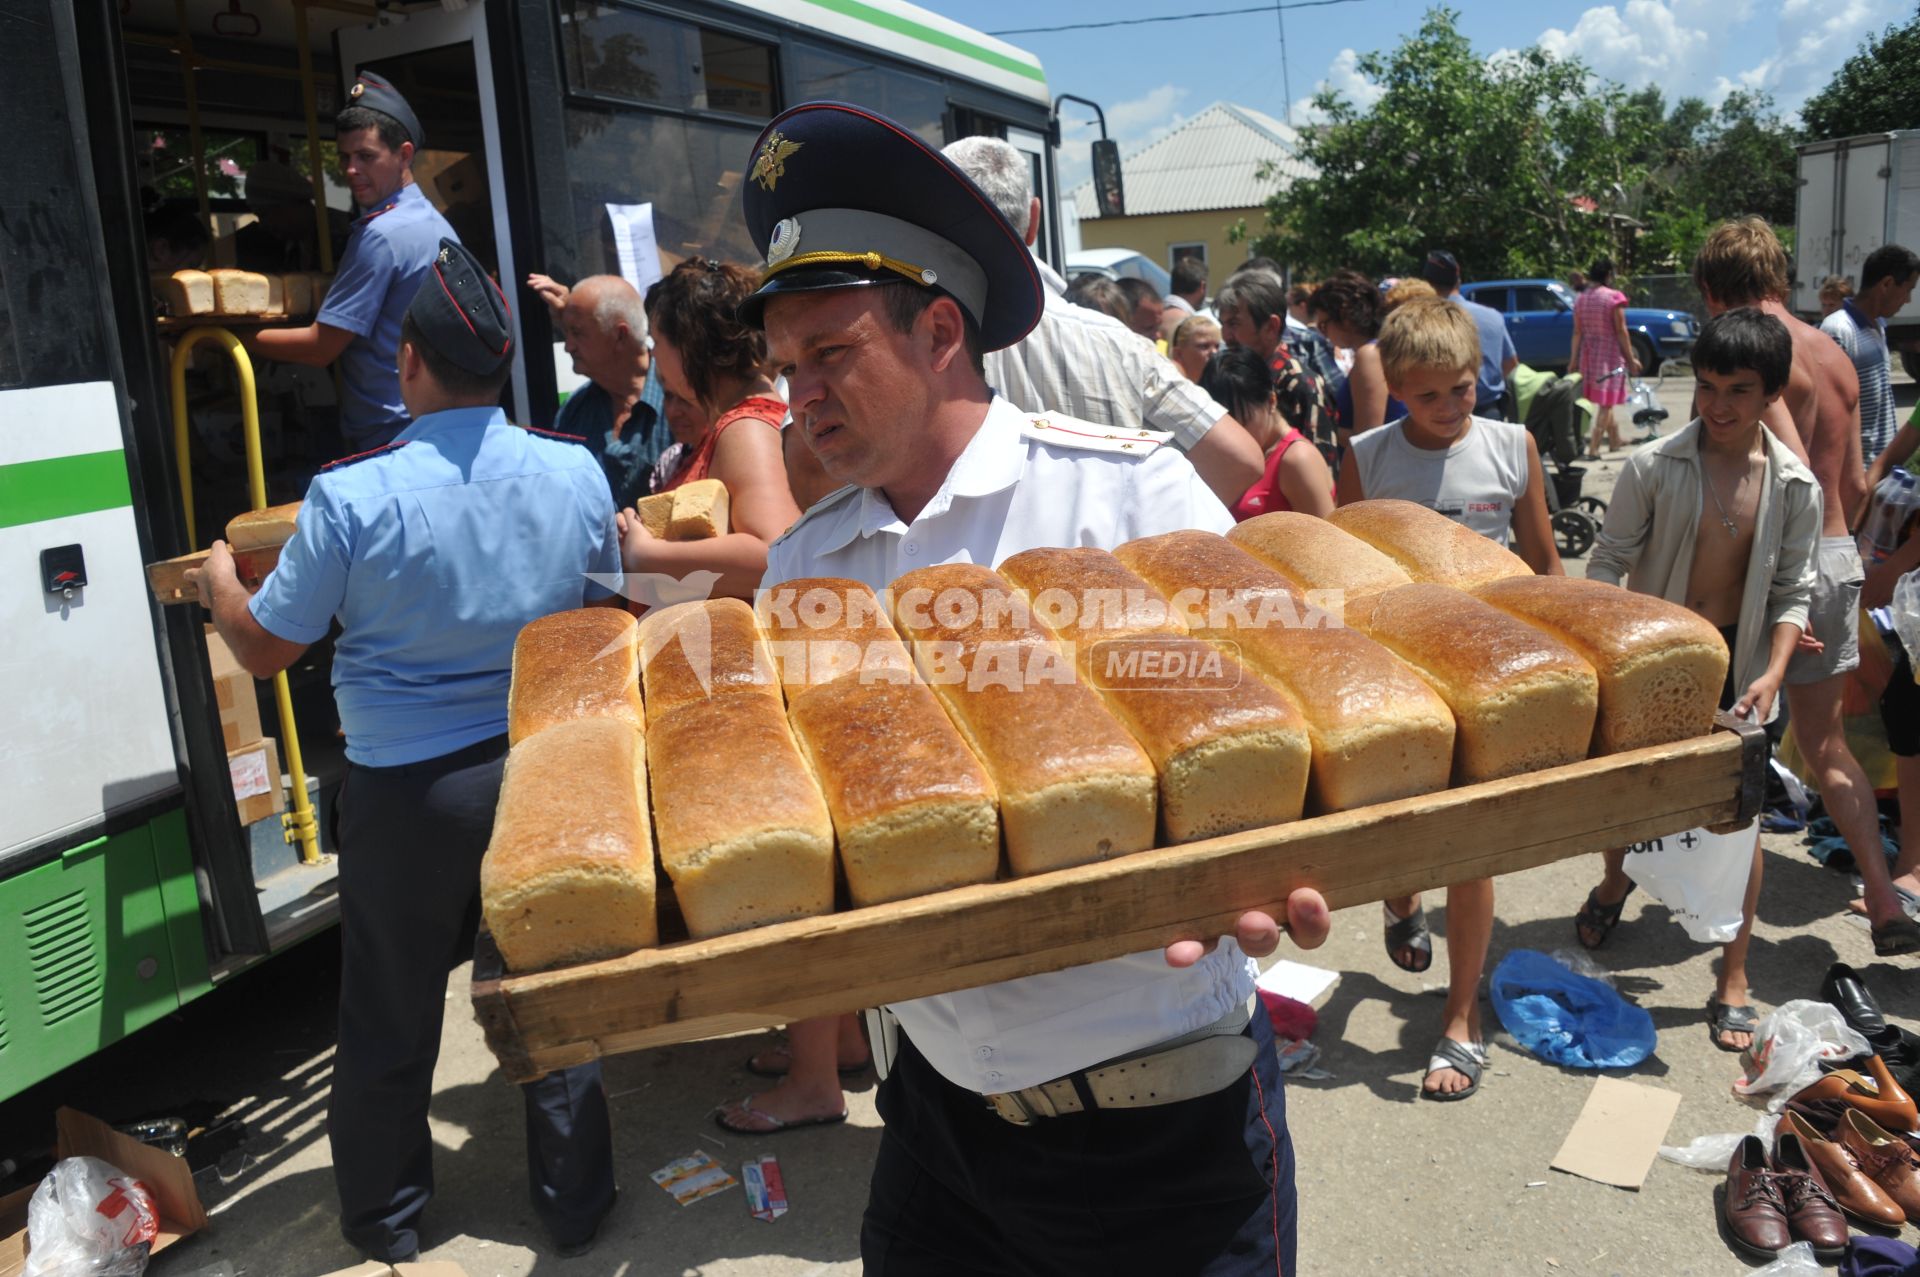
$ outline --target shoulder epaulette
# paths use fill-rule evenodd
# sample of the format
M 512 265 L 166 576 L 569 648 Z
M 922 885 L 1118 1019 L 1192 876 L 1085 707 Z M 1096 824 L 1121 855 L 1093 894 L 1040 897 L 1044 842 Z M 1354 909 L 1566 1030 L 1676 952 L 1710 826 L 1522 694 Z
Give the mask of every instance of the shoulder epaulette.
M 1022 425 L 1023 438 L 1056 447 L 1144 457 L 1171 440 L 1172 434 L 1168 432 L 1100 425 L 1049 414 L 1033 414 Z
M 397 450 L 406 444 L 407 440 L 396 440 L 370 450 L 340 458 L 322 465 L 321 471 L 329 471 Z
M 572 434 L 526 425 L 523 429 L 530 433 L 565 442 L 584 445 L 587 441 L 585 436 Z
M 803 526 L 810 521 L 823 516 L 832 508 L 839 505 L 850 496 L 858 493 L 862 490 L 856 485 L 849 484 L 833 491 L 817 500 L 804 511 L 799 519 L 792 524 L 769 544 L 776 544 L 789 538 Z

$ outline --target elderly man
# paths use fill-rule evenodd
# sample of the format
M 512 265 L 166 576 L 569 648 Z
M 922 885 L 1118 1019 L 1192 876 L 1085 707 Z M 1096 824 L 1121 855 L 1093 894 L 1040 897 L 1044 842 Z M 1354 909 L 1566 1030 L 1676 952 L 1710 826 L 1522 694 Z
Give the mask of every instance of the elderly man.
M 1287 422 L 1315 442 L 1334 443 L 1340 423 L 1336 408 L 1338 388 L 1316 375 L 1289 339 L 1287 290 L 1278 272 L 1265 266 L 1249 266 L 1230 277 L 1220 290 L 1215 303 L 1224 344 L 1247 348 L 1268 361 L 1273 373 L 1278 404 Z
M 1128 326 L 1066 299 L 1066 282 L 1045 263 L 1032 258 L 1045 287 L 1044 310 L 1034 331 L 1010 348 L 989 353 L 984 363 L 987 382 L 1025 412 L 1059 411 L 1104 425 L 1163 432 L 1224 504 L 1237 500 L 1262 475 L 1265 460 L 1256 441 L 1227 411 Z M 1031 248 L 1041 223 L 1025 155 L 1001 140 L 974 136 L 951 143 L 944 152 L 986 195 Z
M 951 163 L 904 127 L 854 107 L 818 102 L 776 117 L 756 145 L 743 197 L 750 236 L 769 257 L 765 282 L 740 315 L 765 327 L 772 364 L 787 380 L 795 424 L 831 476 L 852 486 L 819 500 L 770 550 L 765 584 L 832 575 L 882 589 L 910 568 L 957 562 L 992 564 L 1030 547 L 1107 546 L 1180 528 L 1226 531 L 1232 520 L 1183 457 L 1151 436 L 1057 416 L 1033 417 L 990 389 L 981 356 L 1019 341 L 1041 321 L 1047 290 L 1024 238 Z M 1280 944 L 1275 919 L 1250 912 L 1229 936 L 895 1005 L 902 1034 L 877 1100 L 885 1123 L 861 1238 L 867 1273 L 1110 1272 L 1233 1274 L 1293 1270 L 1296 1206 L 1283 1094 L 1265 1015 L 1248 1016 L 1252 962 Z M 1295 892 L 1286 910 L 1295 940 L 1311 947 L 1325 938 L 1328 918 L 1317 892 Z M 1164 1081 L 1143 1095 L 1102 1089 L 1121 1066 Z
M 582 280 L 567 294 L 558 317 L 575 373 L 588 377 L 588 384 L 573 392 L 557 414 L 554 430 L 582 438 L 606 474 L 616 508 L 624 509 L 649 493 L 649 479 L 666 441 L 654 408 L 642 400 L 650 367 L 647 319 L 640 295 L 624 278 L 602 274 Z

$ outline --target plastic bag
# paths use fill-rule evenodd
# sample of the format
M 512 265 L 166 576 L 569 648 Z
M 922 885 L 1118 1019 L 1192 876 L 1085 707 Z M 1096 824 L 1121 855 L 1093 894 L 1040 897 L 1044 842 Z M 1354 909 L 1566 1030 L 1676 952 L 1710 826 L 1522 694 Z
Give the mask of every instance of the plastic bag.
M 1794 1243 L 1779 1252 L 1775 1261 L 1758 1270 L 1743 1270 L 1744 1277 L 1822 1277 L 1822 1269 L 1810 1243 L 1802 1241 Z
M 1657 1152 L 1661 1158 L 1699 1171 L 1725 1176 L 1734 1151 L 1746 1136 L 1736 1132 L 1699 1136 L 1683 1146 L 1662 1145 Z M 1762 1114 L 1756 1120 L 1752 1133 L 1770 1150 L 1778 1119 L 1769 1114 Z
M 1920 681 L 1920 568 L 1902 575 L 1894 586 L 1890 606 L 1894 631 L 1908 654 L 1916 671 L 1916 679 Z
M 1744 899 L 1750 876 L 1758 821 L 1730 834 L 1717 834 L 1698 828 L 1628 846 L 1625 873 L 1667 907 L 1673 917 L 1697 943 L 1723 944 L 1735 939 L 1742 924 Z
M 158 1220 L 153 1198 L 146 1186 L 107 1162 L 90 1156 L 59 1160 L 35 1191 L 29 1203 L 29 1253 L 23 1277 L 138 1277 L 146 1270 L 150 1244 L 157 1232 Z
M 1838 1009 L 1826 1002 L 1801 999 L 1782 1004 L 1759 1022 L 1750 1047 L 1740 1055 L 1745 1075 L 1733 1083 L 1733 1091 L 1746 1097 L 1772 1092 L 1767 1109 L 1779 1113 L 1791 1096 L 1820 1078 L 1820 1060 L 1842 1060 L 1865 1054 L 1871 1050 L 1866 1040 L 1845 1021 Z
M 1578 973 L 1544 953 L 1516 949 L 1505 956 L 1493 973 L 1488 997 L 1503 1025 L 1524 1048 L 1550 1062 L 1576 1068 L 1602 1069 L 1632 1067 L 1646 1058 L 1656 1047 L 1656 1033 L 1649 1013 L 1627 1001 L 1605 982 Z

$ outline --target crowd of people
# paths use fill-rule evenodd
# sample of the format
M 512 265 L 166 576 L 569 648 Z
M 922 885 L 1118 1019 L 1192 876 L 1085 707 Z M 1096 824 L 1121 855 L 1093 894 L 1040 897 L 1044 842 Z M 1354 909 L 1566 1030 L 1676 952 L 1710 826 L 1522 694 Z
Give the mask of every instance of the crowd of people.
M 1035 545 L 1103 545 L 1287 510 L 1315 516 L 1369 497 L 1425 503 L 1519 554 L 1539 574 L 1561 574 L 1538 445 L 1505 408 L 1517 358 L 1500 314 L 1460 297 L 1461 263 L 1438 247 L 1397 281 L 1334 270 L 1309 287 L 1257 257 L 1209 291 L 1202 265 L 1181 260 L 1165 297 L 1137 279 L 1063 278 L 1033 252 L 1041 219 L 1026 157 L 1002 141 L 968 137 L 939 152 L 875 115 L 819 103 L 785 113 L 768 132 L 792 159 L 776 174 L 763 135 L 742 210 L 764 264 L 682 259 L 643 295 L 618 276 L 525 282 L 554 313 L 580 376 L 549 437 L 512 430 L 497 407 L 510 341 L 505 296 L 441 228 L 404 296 L 369 300 L 361 327 L 393 326 L 402 427 L 393 442 L 316 479 L 281 567 L 249 598 L 217 551 L 201 581 L 220 631 L 250 670 L 281 669 L 340 618 L 336 678 L 351 761 L 342 828 L 344 977 L 332 1131 L 347 1237 L 377 1259 L 411 1255 L 432 1181 L 425 1117 L 445 969 L 458 958 L 505 748 L 505 651 L 524 622 L 561 607 L 639 598 L 634 581 L 697 578 L 738 599 L 798 577 L 847 577 L 877 588 L 927 562 L 993 562 Z M 715 1111 L 724 1129 L 758 1136 L 846 1118 L 842 1078 L 891 1059 L 878 1104 L 887 1123 L 861 1243 L 872 1272 L 998 1271 L 1009 1253 L 1040 1269 L 1229 1273 L 1292 1270 L 1295 1206 L 1285 1102 L 1264 1015 L 1248 1017 L 1252 957 L 1325 937 L 1325 902 L 1302 890 L 1280 920 L 1249 913 L 1230 937 L 891 1007 L 900 1031 L 871 1041 L 851 1014 L 801 1023 L 746 1064 L 775 1085 Z M 1883 324 L 1911 295 L 1920 260 L 1893 245 L 1876 252 L 1821 332 L 1786 310 L 1787 257 L 1770 227 L 1753 217 L 1716 227 L 1693 267 L 1710 318 L 1695 348 L 1696 419 L 1627 460 L 1587 575 L 1683 604 L 1721 628 L 1733 656 L 1721 706 L 1765 724 L 1787 716 L 1810 777 L 1859 864 L 1875 953 L 1920 952 L 1920 746 L 1911 661 L 1878 672 L 1901 784 L 1903 852 L 1896 867 L 1882 854 L 1873 790 L 1847 746 L 1841 707 L 1860 660 L 1859 621 L 1920 558 L 1920 536 L 1864 570 L 1853 537 L 1876 477 L 1907 461 L 1920 435 L 1894 422 Z M 587 1246 L 612 1200 L 605 1104 L 593 1065 L 528 1089 L 529 1170 L 536 1203 L 563 1247 Z M 1436 1101 L 1473 1097 L 1488 1063 L 1477 1001 L 1496 910 L 1494 882 L 1447 889 L 1447 994 L 1421 1091 Z M 1637 368 L 1610 262 L 1585 271 L 1570 359 L 1597 410 L 1588 446 L 1620 445 L 1611 417 Z M 406 209 L 404 102 L 375 82 L 340 128 L 384 182 L 362 206 Z M 718 479 L 730 494 L 731 530 L 709 541 L 669 541 L 647 532 L 634 503 L 698 479 Z M 1756 1024 L 1743 963 L 1762 875 L 1757 834 L 1743 930 L 1727 948 L 1706 1018 L 1716 1046 L 1747 1048 Z M 1385 901 L 1382 943 L 1400 968 L 1426 971 L 1436 950 L 1421 899 Z M 1576 915 L 1581 944 L 1605 944 L 1633 885 L 1617 853 Z M 311 331 L 256 339 L 265 355 L 341 351 L 325 311 Z M 1114 1067 L 1147 1069 L 1165 1092 L 1123 1103 L 1096 1085 Z M 441 848 L 434 863 L 372 871 L 414 835 Z M 428 595 L 459 612 L 459 647 L 421 616 Z M 1080 1184 L 1123 1197 L 1090 1207 Z M 552 561 L 526 561 L 526 529 Z

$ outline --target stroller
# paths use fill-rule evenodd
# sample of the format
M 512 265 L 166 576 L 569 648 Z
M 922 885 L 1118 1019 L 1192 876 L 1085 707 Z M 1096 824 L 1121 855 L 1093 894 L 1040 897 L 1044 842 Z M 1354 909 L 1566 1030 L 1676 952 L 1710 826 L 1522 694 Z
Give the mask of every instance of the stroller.
M 1564 558 L 1579 558 L 1586 554 L 1596 539 L 1607 506 L 1598 498 L 1582 495 L 1585 468 L 1574 463 L 1581 450 L 1579 434 L 1579 379 L 1542 373 L 1544 380 L 1536 382 L 1523 419 L 1544 463 L 1550 466 L 1546 500 L 1559 554 Z
M 1654 441 L 1659 435 L 1659 425 L 1669 417 L 1669 410 L 1658 404 L 1653 387 L 1643 380 L 1634 381 L 1629 397 L 1633 408 L 1631 420 L 1634 426 L 1642 432 L 1630 442 L 1633 447 Z

